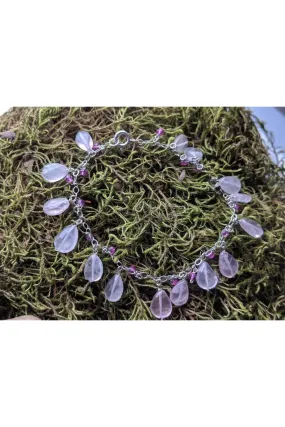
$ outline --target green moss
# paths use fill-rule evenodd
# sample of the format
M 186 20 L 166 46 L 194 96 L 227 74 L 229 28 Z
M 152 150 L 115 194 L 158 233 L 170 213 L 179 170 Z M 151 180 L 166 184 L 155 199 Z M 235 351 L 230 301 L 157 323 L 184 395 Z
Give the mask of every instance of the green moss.
M 60 229 L 71 222 L 72 213 L 57 217 L 46 217 L 42 211 L 42 205 L 48 199 L 70 193 L 64 183 L 52 185 L 43 182 L 39 172 L 45 163 L 62 161 L 68 165 L 76 165 L 85 155 L 72 141 L 79 128 L 89 131 L 96 141 L 106 140 L 122 127 L 137 137 L 148 137 L 159 127 L 165 128 L 169 143 L 179 132 L 184 133 L 204 151 L 205 164 L 212 176 L 236 174 L 242 179 L 243 191 L 254 195 L 252 204 L 244 207 L 243 215 L 257 220 L 266 231 L 262 240 L 256 240 L 238 230 L 229 241 L 229 250 L 240 261 L 240 271 L 237 279 L 222 279 L 217 290 L 207 293 L 192 285 L 190 302 L 184 307 L 174 310 L 172 319 L 285 319 L 285 297 L 284 240 L 285 234 L 284 195 L 284 174 L 271 162 L 249 113 L 240 108 L 15 108 L 0 118 L 0 131 L 14 130 L 17 135 L 15 141 L 0 140 L 0 317 L 5 318 L 32 313 L 43 319 L 150 319 L 149 303 L 154 293 L 152 282 L 138 282 L 125 276 L 126 292 L 118 304 L 106 303 L 102 290 L 103 283 L 115 270 L 115 266 L 108 258 L 104 259 L 105 273 L 103 282 L 87 286 L 82 274 L 84 262 L 91 252 L 88 244 L 82 236 L 77 250 L 67 255 L 55 253 L 53 239 Z M 92 163 L 91 180 L 82 180 L 82 195 L 93 202 L 85 211 L 98 241 L 118 247 L 117 258 L 128 264 L 138 265 L 140 269 L 157 274 L 171 274 L 192 262 L 202 249 L 210 247 L 216 240 L 218 232 L 227 224 L 229 213 L 223 201 L 209 190 L 208 174 L 194 174 L 191 169 L 179 167 L 176 156 L 161 148 L 134 146 L 122 151 L 114 149 Z M 184 168 L 187 176 L 181 181 L 180 176 Z

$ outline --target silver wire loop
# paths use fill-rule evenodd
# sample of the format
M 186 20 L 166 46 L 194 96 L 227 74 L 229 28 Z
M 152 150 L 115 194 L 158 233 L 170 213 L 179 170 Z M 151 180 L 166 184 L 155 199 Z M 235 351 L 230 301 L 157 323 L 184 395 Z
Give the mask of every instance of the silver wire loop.
M 114 137 L 114 142 L 109 145 L 116 146 L 123 146 L 127 145 L 130 141 L 130 135 L 126 132 L 127 131 L 121 130 L 117 132 Z

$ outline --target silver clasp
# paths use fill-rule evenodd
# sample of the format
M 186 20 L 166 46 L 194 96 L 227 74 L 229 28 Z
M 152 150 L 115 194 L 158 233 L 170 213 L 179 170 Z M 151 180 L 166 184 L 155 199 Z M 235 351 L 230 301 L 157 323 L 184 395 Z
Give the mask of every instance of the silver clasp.
M 114 137 L 114 142 L 113 142 L 109 145 L 116 146 L 123 146 L 127 145 L 130 141 L 130 136 L 126 131 L 122 130 L 121 130 L 117 132 Z

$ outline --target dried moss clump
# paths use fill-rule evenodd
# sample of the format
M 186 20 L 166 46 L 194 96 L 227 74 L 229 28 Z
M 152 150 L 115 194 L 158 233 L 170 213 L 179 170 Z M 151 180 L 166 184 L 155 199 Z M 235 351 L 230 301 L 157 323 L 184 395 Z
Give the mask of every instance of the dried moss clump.
M 78 129 L 89 131 L 97 142 L 108 139 L 118 130 L 123 128 L 137 137 L 148 137 L 159 127 L 165 127 L 167 138 L 170 143 L 178 133 L 184 133 L 204 151 L 205 164 L 212 176 L 236 174 L 241 178 L 244 192 L 253 194 L 253 202 L 243 208 L 243 215 L 259 222 L 265 230 L 263 238 L 257 241 L 239 230 L 229 241 L 229 250 L 240 261 L 240 272 L 236 279 L 222 279 L 216 290 L 206 293 L 193 284 L 189 303 L 184 307 L 174 309 L 172 319 L 285 319 L 285 289 L 284 248 L 285 228 L 283 175 L 270 159 L 249 113 L 240 108 L 15 108 L 0 118 L 0 131 L 11 130 L 16 132 L 16 140 L 0 139 L 0 317 L 4 319 L 25 314 L 35 315 L 43 319 L 150 319 L 149 303 L 155 291 L 151 282 L 137 282 L 130 277 L 125 277 L 126 290 L 121 301 L 115 304 L 106 303 L 102 290 L 103 282 L 115 272 L 115 266 L 107 257 L 103 259 L 105 268 L 104 281 L 88 286 L 82 275 L 85 260 L 91 252 L 88 242 L 81 237 L 78 249 L 67 255 L 55 253 L 53 239 L 60 229 L 71 222 L 72 212 L 58 217 L 46 217 L 42 211 L 42 205 L 48 199 L 70 193 L 69 188 L 62 182 L 51 185 L 44 183 L 39 173 L 44 164 L 53 161 L 75 166 L 85 154 L 72 142 Z M 134 264 L 145 271 L 157 274 L 171 274 L 192 262 L 201 251 L 215 243 L 218 234 L 228 221 L 229 213 L 223 201 L 210 190 L 207 173 L 195 174 L 187 167 L 180 167 L 176 157 L 162 148 L 132 146 L 122 151 L 115 149 L 92 163 L 90 180 L 82 180 L 82 197 L 91 201 L 85 212 L 99 241 L 117 247 L 117 258 L 130 265 Z

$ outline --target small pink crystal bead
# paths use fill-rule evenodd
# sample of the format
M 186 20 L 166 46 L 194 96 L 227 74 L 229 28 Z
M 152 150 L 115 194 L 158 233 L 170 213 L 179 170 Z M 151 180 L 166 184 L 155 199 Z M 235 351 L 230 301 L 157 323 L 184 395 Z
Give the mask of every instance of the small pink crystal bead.
M 227 229 L 223 229 L 221 233 L 222 235 L 225 239 L 229 237 L 230 233 Z
M 186 161 L 181 161 L 180 164 L 182 166 L 187 166 L 189 163 Z
M 215 253 L 214 251 L 209 251 L 206 255 L 207 258 L 212 259 L 214 258 L 216 254 Z
M 235 212 L 239 212 L 241 210 L 241 206 L 240 205 L 236 203 L 234 206 Z
M 91 241 L 93 237 L 92 234 L 91 235 L 90 233 L 86 235 L 86 239 L 87 241 Z
M 100 148 L 100 145 L 95 143 L 93 146 L 93 150 L 96 150 Z
M 194 281 L 196 277 L 196 273 L 195 272 L 191 272 L 189 275 L 190 282 L 193 282 Z
M 110 248 L 109 246 L 109 251 L 110 255 L 114 255 L 115 251 L 116 253 L 116 248 L 111 246 Z
M 156 133 L 158 136 L 162 136 L 165 132 L 163 128 L 159 128 L 156 132 Z
M 77 205 L 81 207 L 85 206 L 85 201 L 81 199 L 78 199 L 77 201 Z
M 171 285 L 174 286 L 179 282 L 177 279 L 175 279 L 171 281 Z
M 65 178 L 65 181 L 70 184 L 71 183 L 73 182 L 73 177 L 71 175 L 67 175 Z
M 136 271 L 136 266 L 135 265 L 131 265 L 129 268 L 129 272 L 132 274 L 134 274 Z
M 89 174 L 88 170 L 86 169 L 82 169 L 80 172 L 80 176 L 87 177 Z

